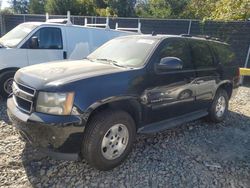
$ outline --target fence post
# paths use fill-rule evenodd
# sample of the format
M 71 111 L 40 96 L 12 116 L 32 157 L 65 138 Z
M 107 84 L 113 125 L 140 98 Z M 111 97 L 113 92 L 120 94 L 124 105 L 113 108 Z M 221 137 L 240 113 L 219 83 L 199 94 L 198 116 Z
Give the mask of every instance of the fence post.
M 244 66 L 244 68 L 247 68 L 248 67 L 248 63 L 250 54 L 250 44 L 249 46 L 246 58 Z M 241 76 L 240 79 L 240 84 L 243 84 L 244 80 L 244 76 Z
M 0 35 L 3 36 L 6 32 L 5 20 L 5 16 L 1 14 L 0 15 L 0 20 L 1 26 Z
M 0 31 L 0 38 L 2 36 L 3 22 L 2 15 L 0 13 L 0 24 L 1 22 Z
M 188 35 L 190 35 L 191 28 L 192 24 L 192 20 L 189 20 Z

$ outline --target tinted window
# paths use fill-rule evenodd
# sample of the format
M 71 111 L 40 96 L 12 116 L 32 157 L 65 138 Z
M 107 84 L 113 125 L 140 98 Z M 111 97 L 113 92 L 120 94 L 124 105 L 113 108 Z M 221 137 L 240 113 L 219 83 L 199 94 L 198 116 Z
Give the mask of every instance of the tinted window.
M 186 41 L 175 39 L 166 39 L 168 40 L 164 42 L 164 45 L 160 51 L 160 59 L 166 57 L 176 57 L 182 60 L 183 62 L 183 69 L 192 69 L 193 67 L 191 63 L 190 55 L 190 51 L 185 42 Z
M 38 49 L 61 49 L 63 48 L 62 39 L 61 29 L 57 28 L 42 28 L 38 30 L 31 38 L 35 36 L 38 37 L 39 45 Z M 28 47 L 29 49 L 29 45 L 25 45 Z
M 207 43 L 202 41 L 191 41 L 190 44 L 191 45 L 193 61 L 196 67 L 199 68 L 204 68 L 213 67 L 213 57 L 211 53 L 211 51 Z
M 235 55 L 228 45 L 221 44 L 217 43 L 219 44 L 212 44 L 212 47 L 215 52 L 216 56 L 217 59 L 219 63 L 226 65 L 230 65 L 233 64 L 233 63 L 235 59 Z

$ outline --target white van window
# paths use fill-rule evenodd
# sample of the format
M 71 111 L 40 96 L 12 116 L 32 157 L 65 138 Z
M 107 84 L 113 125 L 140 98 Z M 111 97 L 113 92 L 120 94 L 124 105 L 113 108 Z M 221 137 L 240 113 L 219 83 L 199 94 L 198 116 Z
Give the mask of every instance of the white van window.
M 12 48 L 17 46 L 29 33 L 37 27 L 37 25 L 26 23 L 25 23 L 17 26 L 6 34 L 1 38 L 0 39 L 0 44 L 7 47 L 11 47 Z
M 40 29 L 29 39 L 28 44 L 25 45 L 26 48 L 30 48 L 30 44 L 32 37 L 37 37 L 38 39 L 38 47 L 35 49 L 63 49 L 62 35 L 61 30 L 60 28 L 46 27 Z

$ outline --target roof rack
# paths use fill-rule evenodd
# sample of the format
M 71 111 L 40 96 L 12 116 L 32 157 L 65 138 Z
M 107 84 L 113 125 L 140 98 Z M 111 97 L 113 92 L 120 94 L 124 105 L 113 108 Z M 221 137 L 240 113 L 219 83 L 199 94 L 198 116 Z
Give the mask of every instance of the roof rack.
M 46 13 L 46 22 L 51 23 L 57 23 L 69 25 L 72 25 L 71 19 L 70 16 L 71 18 L 70 11 L 67 11 L 67 18 L 57 19 L 49 19 L 49 15 L 50 14 Z
M 110 29 L 109 24 L 109 19 L 107 16 L 106 21 L 106 23 L 104 24 L 88 24 L 88 22 L 87 18 L 85 18 L 85 22 L 84 26 L 86 27 L 90 26 L 88 27 L 105 27 L 106 29 Z
M 117 21 L 116 24 L 115 28 L 116 30 L 125 31 L 135 31 L 139 33 L 141 33 L 141 24 L 139 20 L 138 25 L 138 27 L 136 28 L 131 28 L 119 27 Z

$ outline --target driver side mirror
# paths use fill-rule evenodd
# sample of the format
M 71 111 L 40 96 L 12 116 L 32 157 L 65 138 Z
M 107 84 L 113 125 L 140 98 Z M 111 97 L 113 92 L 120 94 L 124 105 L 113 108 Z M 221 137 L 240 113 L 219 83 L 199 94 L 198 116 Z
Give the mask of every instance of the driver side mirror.
M 183 68 L 183 64 L 182 60 L 178 59 L 180 58 L 172 57 L 165 57 L 161 59 L 159 64 L 157 65 L 157 69 L 161 71 L 168 70 L 179 70 Z
M 37 36 L 33 36 L 31 39 L 30 44 L 30 48 L 33 49 L 38 49 L 39 48 L 39 44 L 38 37 Z

